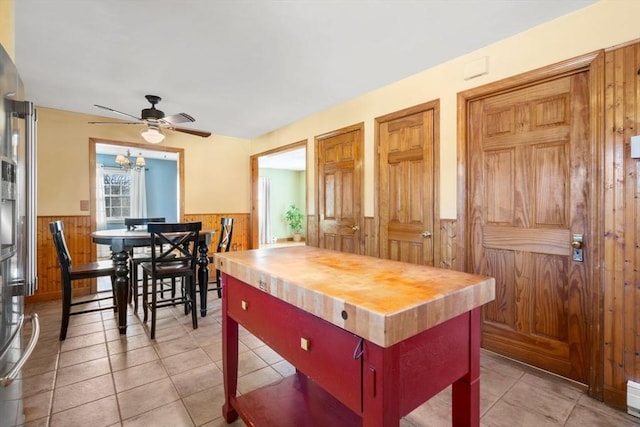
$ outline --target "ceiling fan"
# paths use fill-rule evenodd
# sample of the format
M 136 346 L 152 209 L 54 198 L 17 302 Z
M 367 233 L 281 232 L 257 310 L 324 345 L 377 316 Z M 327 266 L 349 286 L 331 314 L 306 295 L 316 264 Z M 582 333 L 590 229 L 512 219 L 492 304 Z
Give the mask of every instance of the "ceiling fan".
M 104 106 L 94 104 L 94 106 L 125 116 L 136 121 L 124 122 L 101 122 L 93 121 L 88 124 L 147 124 L 146 128 L 141 133 L 142 137 L 148 142 L 153 143 L 158 143 L 165 139 L 161 129 L 166 129 L 185 133 L 203 137 L 209 137 L 211 132 L 175 126 L 179 123 L 195 122 L 193 117 L 185 113 L 180 113 L 169 116 L 165 116 L 164 112 L 154 107 L 162 100 L 158 95 L 145 95 L 146 100 L 151 104 L 151 108 L 142 109 L 140 118 L 133 115 L 126 113 Z

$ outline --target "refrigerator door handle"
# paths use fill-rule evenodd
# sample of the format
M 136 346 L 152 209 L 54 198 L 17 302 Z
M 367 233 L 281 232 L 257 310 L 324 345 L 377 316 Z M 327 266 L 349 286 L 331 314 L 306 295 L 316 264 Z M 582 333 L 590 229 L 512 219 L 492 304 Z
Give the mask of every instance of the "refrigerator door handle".
M 18 361 L 11 370 L 4 375 L 0 377 L 0 386 L 7 387 L 13 382 L 20 372 L 21 369 L 32 353 L 36 346 L 40 332 L 39 316 L 35 313 L 30 316 L 32 327 L 32 334 L 29 342 L 23 353 Z M 20 325 L 25 325 L 22 321 Z M 18 333 L 14 337 L 19 335 Z
M 37 117 L 36 111 L 32 102 L 24 101 L 26 143 L 27 193 L 26 207 L 27 223 L 27 253 L 25 279 L 26 278 L 25 288 L 27 296 L 33 295 L 38 290 L 37 265 L 37 208 L 36 204 L 37 170 L 37 129 L 36 125 Z

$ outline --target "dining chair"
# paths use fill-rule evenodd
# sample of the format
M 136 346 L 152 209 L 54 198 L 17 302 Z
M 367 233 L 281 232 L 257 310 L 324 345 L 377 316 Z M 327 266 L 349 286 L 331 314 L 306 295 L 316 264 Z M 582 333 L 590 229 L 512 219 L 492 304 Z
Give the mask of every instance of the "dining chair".
M 64 341 L 66 338 L 70 316 L 103 310 L 112 309 L 117 312 L 115 297 L 115 267 L 112 260 L 99 261 L 81 264 L 73 264 L 71 256 L 65 238 L 63 221 L 59 220 L 48 223 L 56 250 L 61 271 L 62 299 L 62 320 L 59 339 Z M 112 296 L 73 301 L 73 290 L 72 281 L 78 280 L 102 277 L 110 276 L 112 287 Z M 72 307 L 91 303 L 100 305 L 100 301 L 106 300 L 110 298 L 113 302 L 112 305 L 90 308 L 71 312 Z
M 152 223 L 148 224 L 152 248 L 163 246 L 161 251 L 151 251 L 151 261 L 140 263 L 143 273 L 143 297 L 142 301 L 144 317 L 142 321 L 147 322 L 148 318 L 148 312 L 151 311 L 150 339 L 155 339 L 156 319 L 156 312 L 158 308 L 184 304 L 185 315 L 191 312 L 193 328 L 197 330 L 196 285 L 196 268 L 198 257 L 199 235 L 201 228 L 201 222 L 193 222 L 189 223 Z M 181 278 L 183 287 L 182 295 L 177 298 L 174 294 L 169 298 L 158 298 L 158 282 L 164 279 L 174 279 Z
M 151 262 L 150 250 L 154 247 L 150 246 L 145 248 L 139 248 L 143 250 L 139 252 L 134 248 L 132 248 L 129 254 L 129 263 L 130 279 L 128 297 L 129 304 L 133 301 L 134 314 L 138 312 L 138 298 L 139 297 L 138 286 L 140 280 L 138 272 L 139 266 L 142 262 Z M 153 222 L 166 222 L 166 218 L 162 217 L 155 217 L 151 218 L 126 218 L 123 220 L 128 231 L 133 231 L 139 228 Z M 171 290 L 175 293 L 175 288 Z M 161 291 L 165 291 L 163 287 Z M 157 248 L 161 250 L 163 248 Z
M 234 218 L 230 218 L 222 217 L 221 220 L 220 235 L 216 249 L 216 252 L 228 252 L 231 246 L 231 243 L 233 231 Z M 221 298 L 221 289 L 220 271 L 216 268 L 215 282 L 215 286 L 208 288 L 208 291 L 217 291 L 218 298 Z M 213 257 L 210 258 L 210 263 L 213 263 Z

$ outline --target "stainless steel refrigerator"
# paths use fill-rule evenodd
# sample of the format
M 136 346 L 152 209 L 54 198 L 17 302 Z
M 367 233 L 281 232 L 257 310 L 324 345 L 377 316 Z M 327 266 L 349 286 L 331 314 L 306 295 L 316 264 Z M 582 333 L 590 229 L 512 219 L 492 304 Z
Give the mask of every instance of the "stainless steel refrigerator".
M 3 47 L 0 46 L 0 254 L 0 427 L 18 426 L 24 424 L 24 416 L 21 368 L 35 347 L 40 332 L 37 314 L 25 318 L 24 309 L 24 296 L 32 294 L 37 289 L 36 254 L 35 190 L 36 186 L 35 115 L 33 104 L 24 100 L 23 85 L 15 66 Z

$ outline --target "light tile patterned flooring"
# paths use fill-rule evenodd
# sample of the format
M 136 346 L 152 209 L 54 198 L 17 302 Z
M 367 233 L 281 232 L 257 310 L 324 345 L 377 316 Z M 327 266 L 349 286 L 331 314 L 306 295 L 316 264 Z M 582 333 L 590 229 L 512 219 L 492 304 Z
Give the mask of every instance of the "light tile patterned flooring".
M 222 352 L 220 314 L 220 301 L 214 291 L 209 293 L 209 311 L 205 318 L 200 317 L 198 330 L 191 329 L 190 317 L 180 307 L 160 309 L 156 340 L 150 340 L 145 326 L 129 307 L 127 335 L 118 335 L 114 312 L 105 311 L 72 317 L 66 341 L 59 343 L 60 301 L 28 305 L 27 313 L 38 312 L 41 322 L 41 336 L 35 352 L 24 368 L 23 380 L 27 426 L 218 426 L 227 425 L 221 415 L 223 400 Z M 640 426 L 639 420 L 590 398 L 575 386 L 555 377 L 484 351 L 481 357 L 481 426 L 581 426 Z M 241 329 L 238 391 L 243 393 L 294 373 L 294 368 L 250 333 Z M 448 388 L 402 419 L 401 426 L 451 426 L 451 394 Z M 231 425 L 244 426 L 243 422 L 239 420 Z

